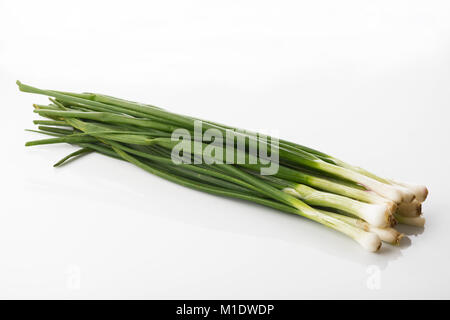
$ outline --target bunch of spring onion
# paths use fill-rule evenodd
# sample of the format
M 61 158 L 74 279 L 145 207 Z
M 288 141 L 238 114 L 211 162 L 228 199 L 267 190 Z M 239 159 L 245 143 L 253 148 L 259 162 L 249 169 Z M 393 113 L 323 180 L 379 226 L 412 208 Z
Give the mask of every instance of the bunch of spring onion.
M 429 192 L 425 186 L 403 183 L 384 178 L 319 151 L 281 139 L 275 149 L 266 142 L 270 152 L 277 152 L 279 156 L 277 173 L 270 175 L 262 175 L 260 170 L 263 166 L 262 161 L 227 162 L 228 156 L 234 157 L 234 148 L 222 142 L 214 148 L 221 148 L 222 161 L 179 163 L 175 164 L 172 157 L 172 151 L 179 141 L 173 139 L 172 133 L 181 127 L 190 133 L 194 131 L 196 118 L 175 114 L 154 106 L 94 93 L 74 93 L 40 89 L 17 82 L 19 89 L 24 92 L 46 95 L 51 99 L 48 105 L 34 104 L 34 112 L 45 119 L 34 121 L 39 130 L 31 130 L 53 137 L 27 142 L 25 146 L 31 146 L 58 143 L 67 143 L 81 147 L 54 164 L 58 167 L 70 159 L 94 152 L 129 162 L 150 173 L 184 186 L 217 195 L 242 199 L 289 213 L 299 215 L 341 232 L 355 240 L 366 249 L 373 252 L 378 251 L 383 241 L 397 246 L 403 235 L 393 228 L 397 222 L 422 227 L 425 221 L 421 214 L 421 205 Z M 202 120 L 202 130 L 214 129 L 237 138 L 241 130 L 220 124 Z M 197 145 L 193 138 L 188 153 L 182 155 L 194 160 L 203 156 L 208 145 L 202 142 Z M 244 147 L 244 158 L 248 160 L 251 156 Z M 258 139 L 256 134 L 252 139 Z

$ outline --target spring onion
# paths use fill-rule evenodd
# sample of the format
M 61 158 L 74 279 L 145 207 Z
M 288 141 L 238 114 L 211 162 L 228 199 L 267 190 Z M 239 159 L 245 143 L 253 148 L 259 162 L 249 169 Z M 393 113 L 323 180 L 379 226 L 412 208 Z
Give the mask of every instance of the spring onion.
M 80 146 L 78 150 L 66 156 L 56 163 L 55 168 L 92 152 L 129 162 L 148 172 L 175 183 L 198 190 L 217 195 L 242 199 L 285 212 L 305 217 L 349 236 L 369 251 L 377 251 L 383 242 L 397 245 L 403 236 L 392 227 L 398 222 L 422 227 L 425 221 L 422 215 L 422 203 L 429 193 L 425 186 L 403 183 L 384 178 L 319 151 L 302 145 L 268 136 L 263 139 L 263 135 L 213 122 L 173 113 L 152 105 L 139 103 L 95 93 L 76 93 L 40 89 L 17 82 L 20 91 L 48 96 L 51 100 L 48 105 L 34 104 L 34 113 L 45 119 L 32 121 L 39 127 L 37 132 L 54 137 L 26 142 L 26 146 L 65 143 Z M 268 164 L 276 164 L 276 171 L 270 174 L 263 174 Z M 205 139 L 212 132 L 220 134 L 228 139 Z M 180 139 L 184 140 L 182 152 L 177 149 L 180 145 Z M 256 144 L 259 151 L 257 155 L 252 151 Z M 200 129 L 200 138 L 196 135 Z M 276 161 L 271 157 L 277 155 Z

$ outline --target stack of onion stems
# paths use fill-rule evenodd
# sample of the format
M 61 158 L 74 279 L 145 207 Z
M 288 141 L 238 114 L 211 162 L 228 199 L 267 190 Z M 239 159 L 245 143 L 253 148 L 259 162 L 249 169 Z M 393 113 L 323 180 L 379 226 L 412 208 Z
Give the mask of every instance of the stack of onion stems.
M 174 162 L 172 154 L 179 142 L 172 134 L 178 129 L 184 129 L 188 134 L 193 133 L 197 122 L 202 121 L 202 133 L 212 128 L 225 136 L 231 134 L 234 142 L 243 130 L 212 122 L 172 113 L 154 106 L 94 93 L 74 93 L 40 89 L 17 82 L 20 91 L 48 96 L 51 100 L 48 105 L 34 105 L 34 112 L 45 119 L 34 121 L 39 130 L 29 130 L 52 136 L 51 138 L 27 142 L 26 146 L 63 143 L 79 146 L 78 150 L 58 161 L 54 166 L 60 166 L 69 160 L 93 152 L 129 162 L 148 172 L 186 187 L 217 195 L 247 200 L 261 205 L 308 218 L 351 237 L 366 249 L 373 252 L 380 249 L 382 241 L 397 246 L 404 235 L 393 228 L 398 222 L 423 228 L 425 221 L 422 215 L 422 202 L 426 199 L 428 192 L 426 186 L 404 183 L 384 178 L 319 151 L 291 142 L 270 137 L 262 142 L 257 134 L 248 135 L 244 149 L 237 150 L 234 144 L 230 147 L 226 141 L 215 142 L 216 153 L 221 155 L 222 159 L 205 159 L 205 150 L 209 145 L 203 141 L 183 139 L 191 145 L 183 153 L 183 159 L 187 158 L 193 161 Z M 265 165 L 261 159 L 249 159 L 253 156 L 246 149 L 253 139 L 278 155 L 278 170 L 272 175 L 261 174 Z M 244 155 L 245 162 L 228 162 L 229 158 L 235 159 L 236 154 Z M 269 144 L 269 140 L 278 141 L 277 145 Z M 194 161 L 201 157 L 206 161 Z

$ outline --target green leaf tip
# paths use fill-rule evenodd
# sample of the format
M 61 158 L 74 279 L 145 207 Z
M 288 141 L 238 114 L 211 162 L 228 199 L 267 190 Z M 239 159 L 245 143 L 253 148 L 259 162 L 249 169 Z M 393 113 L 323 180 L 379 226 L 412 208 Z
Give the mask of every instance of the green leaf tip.
M 24 85 L 18 80 L 16 80 L 16 83 L 20 91 L 23 91 L 23 87 Z

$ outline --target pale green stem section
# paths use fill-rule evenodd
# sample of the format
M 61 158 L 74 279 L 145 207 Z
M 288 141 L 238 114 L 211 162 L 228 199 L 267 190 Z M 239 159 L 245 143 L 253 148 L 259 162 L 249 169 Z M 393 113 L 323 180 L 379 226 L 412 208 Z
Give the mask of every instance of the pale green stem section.
M 318 162 L 317 164 L 318 168 L 327 172 L 334 174 L 339 177 L 344 179 L 348 179 L 352 181 L 357 181 L 369 190 L 371 190 L 383 197 L 388 199 L 394 202 L 399 203 L 403 201 L 408 202 L 412 201 L 414 197 L 413 193 L 409 194 L 389 184 L 386 184 L 349 169 L 330 164 L 326 162 Z
M 335 182 L 322 178 L 310 175 L 307 181 L 310 186 L 329 192 L 337 194 L 357 200 L 368 203 L 379 204 L 384 203 L 392 201 L 391 200 L 384 198 L 373 192 L 359 189 Z
M 374 227 L 362 220 L 355 218 L 343 215 L 336 213 L 323 210 L 318 210 L 321 212 L 329 215 L 337 219 L 339 219 L 353 226 L 361 229 L 365 231 L 371 232 L 379 236 L 382 241 L 389 243 L 393 245 L 398 245 L 402 237 L 403 239 L 404 234 L 400 233 L 396 230 L 392 228 L 380 228 Z
M 387 204 L 368 204 L 335 194 L 319 191 L 304 185 L 297 185 L 295 189 L 291 188 L 282 189 L 287 193 L 296 196 L 301 199 L 309 205 L 332 208 L 344 211 L 354 215 L 368 222 L 372 225 L 379 227 L 386 227 L 391 225 L 392 208 Z
M 406 202 L 410 202 L 415 198 L 421 202 L 425 201 L 428 194 L 428 191 L 426 187 L 421 185 L 413 185 L 394 181 L 390 179 L 383 178 L 363 168 L 351 165 L 345 162 L 335 158 L 333 158 L 333 162 L 339 166 L 353 171 L 361 174 L 372 179 L 388 185 L 391 185 L 402 193 L 403 199 Z
M 424 227 L 425 223 L 425 218 L 421 217 L 423 216 L 413 217 L 406 217 L 396 214 L 395 213 L 395 218 L 399 223 L 413 226 L 420 227 Z

